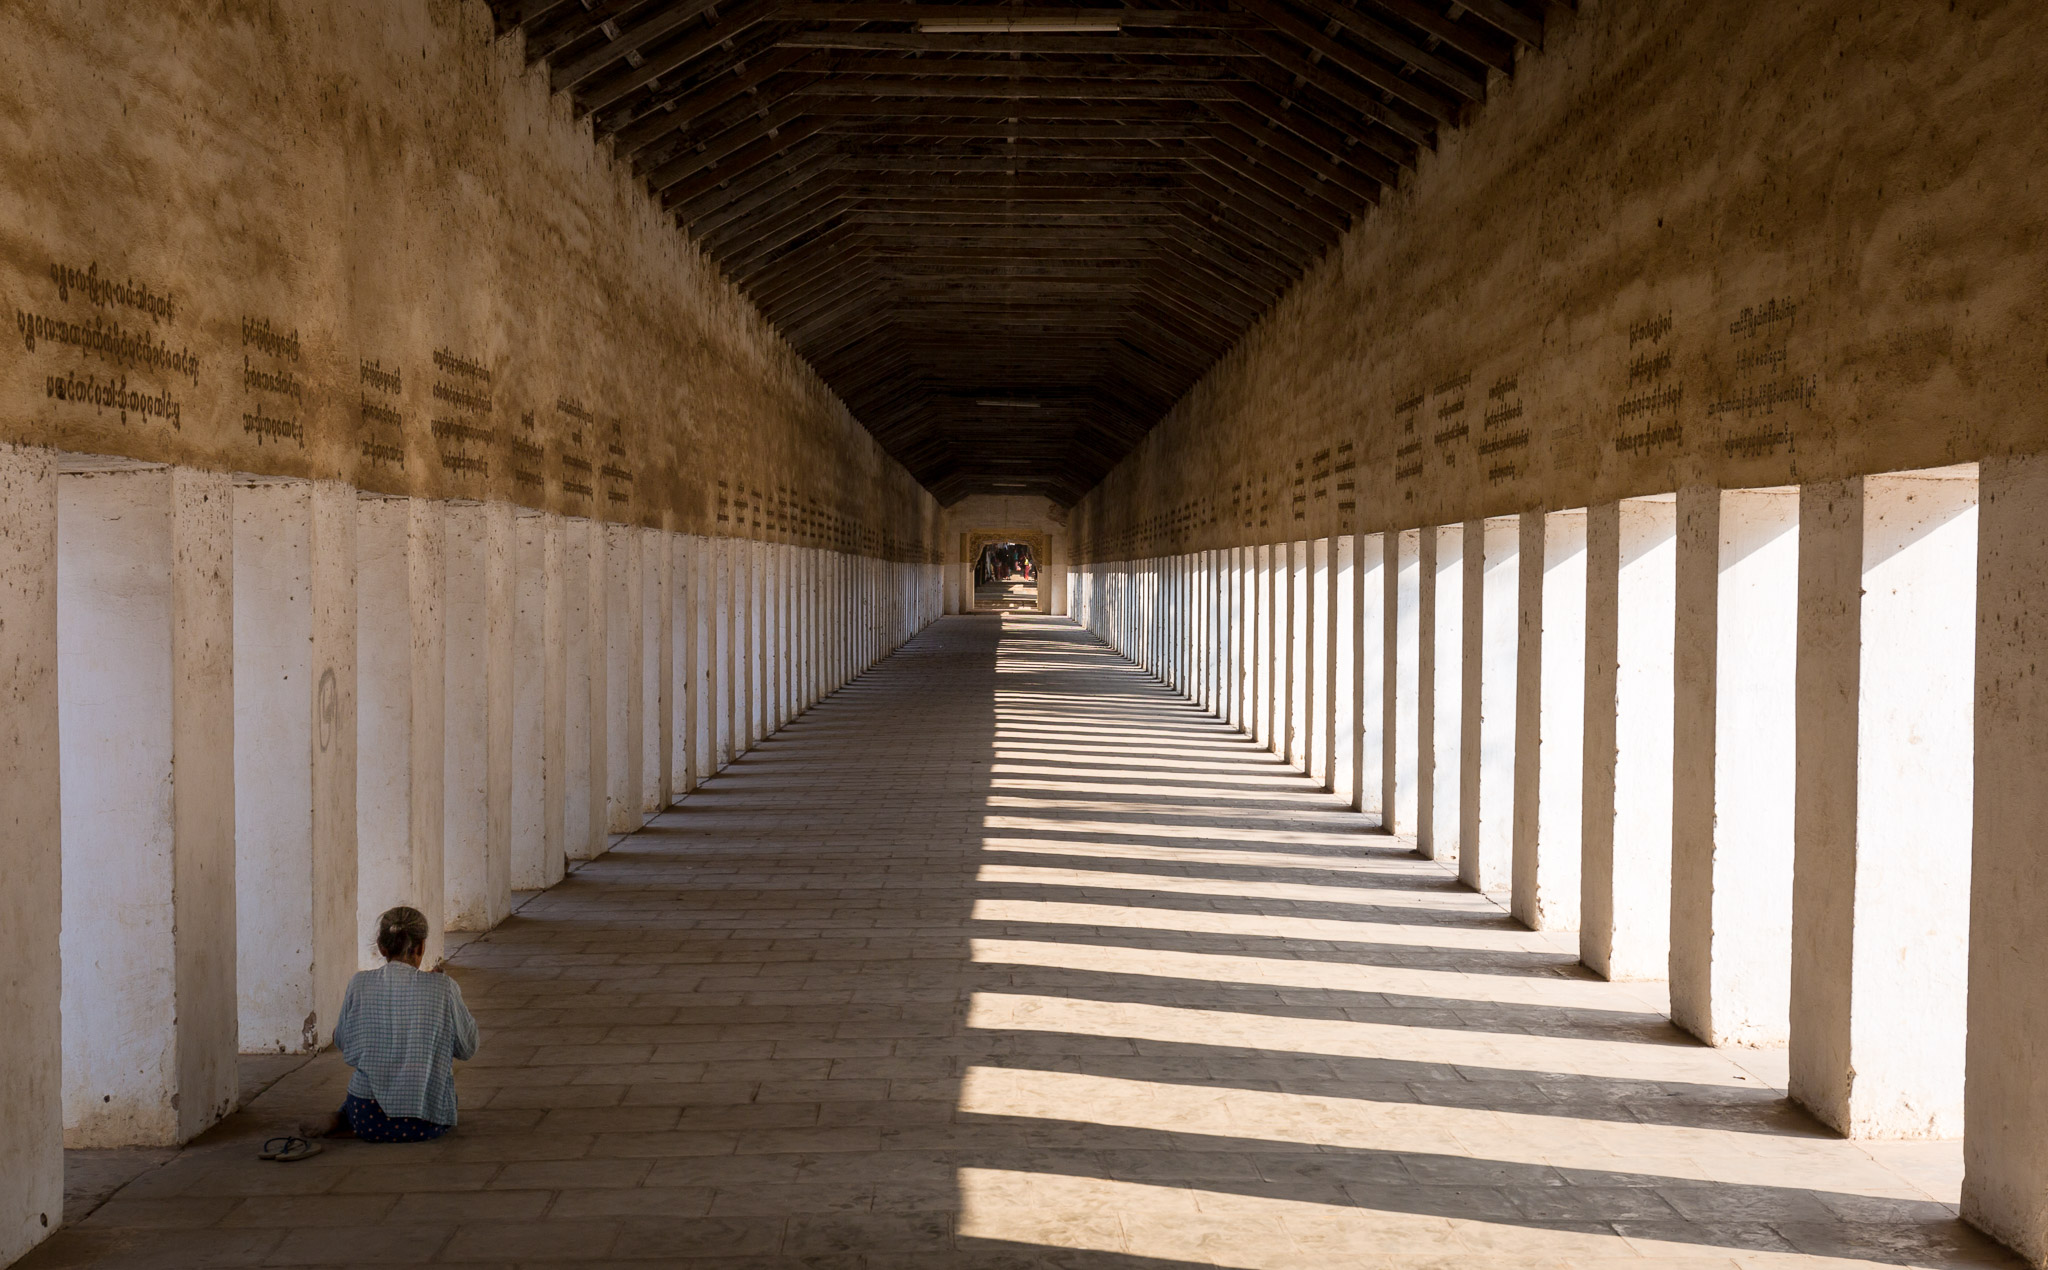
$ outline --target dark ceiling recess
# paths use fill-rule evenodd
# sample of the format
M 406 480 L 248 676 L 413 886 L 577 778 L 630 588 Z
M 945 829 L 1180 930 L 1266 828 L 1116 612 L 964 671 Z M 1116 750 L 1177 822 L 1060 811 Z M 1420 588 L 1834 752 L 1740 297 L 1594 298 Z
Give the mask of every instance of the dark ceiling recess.
M 1186 7 L 1054 7 L 951 3 L 810 3 L 775 0 L 493 0 L 501 31 L 523 30 L 529 51 L 670 210 L 795 344 L 882 444 L 945 503 L 974 492 L 1037 491 L 1070 505 L 1088 490 L 1401 173 L 1483 100 L 1490 71 L 1510 72 L 1518 47 L 1541 42 L 1545 0 L 1185 0 Z

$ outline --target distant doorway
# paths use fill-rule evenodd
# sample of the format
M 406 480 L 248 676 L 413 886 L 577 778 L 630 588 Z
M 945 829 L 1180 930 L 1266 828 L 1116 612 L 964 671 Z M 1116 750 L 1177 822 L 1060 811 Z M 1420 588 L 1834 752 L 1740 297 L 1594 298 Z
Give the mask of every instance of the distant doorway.
M 991 542 L 984 545 L 974 564 L 974 610 L 981 612 L 1035 612 L 1039 606 L 1039 587 L 1038 564 L 1030 545 L 1023 542 Z

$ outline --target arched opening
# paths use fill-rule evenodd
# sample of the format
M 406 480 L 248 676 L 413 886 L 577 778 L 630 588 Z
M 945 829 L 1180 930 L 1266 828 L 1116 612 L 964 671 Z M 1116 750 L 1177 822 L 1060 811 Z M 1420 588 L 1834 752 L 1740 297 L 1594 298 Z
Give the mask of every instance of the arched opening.
M 1030 543 L 1018 541 L 985 543 L 974 562 L 975 610 L 985 612 L 1037 611 L 1039 605 L 1039 563 Z

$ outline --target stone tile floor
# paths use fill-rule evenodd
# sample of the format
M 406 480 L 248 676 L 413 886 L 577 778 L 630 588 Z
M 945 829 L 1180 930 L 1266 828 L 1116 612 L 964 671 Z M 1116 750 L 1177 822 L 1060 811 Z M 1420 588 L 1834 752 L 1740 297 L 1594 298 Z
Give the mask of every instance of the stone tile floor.
M 253 1159 L 260 1138 L 338 1103 L 347 1073 L 331 1053 L 297 1067 L 190 1149 L 140 1161 L 135 1179 L 20 1264 L 26 1270 L 66 1266 L 700 1266 L 734 1270 L 1284 1267 L 1781 1267 L 2018 1265 L 1956 1219 L 1956 1144 L 1856 1144 L 1831 1137 L 1784 1101 L 1779 1055 L 1698 1047 L 1667 1024 L 1657 985 L 1606 985 L 1580 971 L 1567 941 L 1519 930 L 1496 905 L 1337 809 L 1333 801 L 1058 618 L 949 618 L 730 768 L 696 795 L 456 953 L 451 966 L 483 1024 L 483 1053 L 459 1072 L 462 1126 L 438 1144 L 381 1147 L 345 1142 L 288 1167 Z

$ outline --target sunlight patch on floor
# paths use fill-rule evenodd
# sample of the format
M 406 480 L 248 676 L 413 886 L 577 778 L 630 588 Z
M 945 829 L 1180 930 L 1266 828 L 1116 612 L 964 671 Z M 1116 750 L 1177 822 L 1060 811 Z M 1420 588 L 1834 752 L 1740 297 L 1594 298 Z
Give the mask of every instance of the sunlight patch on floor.
M 1138 861 L 1163 861 L 1185 866 L 1236 866 L 1265 869 L 1293 869 L 1326 872 L 1355 872 L 1371 876 L 1382 876 L 1386 863 L 1385 856 L 1301 855 L 1229 848 L 1207 848 L 1183 845 L 1170 847 L 1076 839 L 1025 838 L 995 836 L 983 838 L 982 850 L 991 851 Z
M 1622 1044 L 1615 1041 L 1534 1035 L 1510 1030 L 1493 1032 L 1457 1024 L 1449 1028 L 1287 1017 L 1171 1006 L 1036 995 L 977 992 L 970 998 L 969 1027 L 1105 1037 L 1292 1055 L 1370 1059 L 1406 1064 L 1485 1068 L 1489 1073 L 1601 1077 L 1619 1081 L 1676 1082 L 1689 1085 L 1758 1090 L 1761 1085 L 1699 1046 Z M 977 939 L 974 959 L 986 959 Z
M 968 1114 L 1120 1126 L 1191 1137 L 1297 1144 L 1392 1155 L 1446 1155 L 1535 1167 L 1625 1173 L 1739 1186 L 1825 1190 L 1874 1197 L 1931 1199 L 1865 1155 L 1844 1153 L 1841 1141 L 1826 1137 L 1798 1138 L 1698 1127 L 1587 1119 L 1496 1109 L 1382 1102 L 1239 1088 L 1177 1084 L 1071 1072 L 973 1066 L 964 1075 L 958 1106 Z
M 1414 903 L 1416 896 L 1414 889 L 1400 886 L 1348 885 L 1241 879 L 1218 879 L 1150 873 L 1123 873 L 1101 870 L 993 863 L 982 865 L 976 880 L 983 883 L 1029 884 L 1137 891 L 1153 893 L 1214 896 L 1370 906 Z
M 983 819 L 985 829 L 1015 831 L 1041 830 L 1065 834 L 1088 834 L 1109 837 L 1123 835 L 1170 839 L 1197 839 L 1207 842 L 1233 842 L 1293 846 L 1320 846 L 1355 851 L 1369 847 L 1390 848 L 1397 840 L 1368 830 L 1319 831 L 1296 828 L 1252 828 L 1218 823 L 1214 820 L 1184 824 L 1150 820 L 1100 820 L 1020 814 L 992 813 Z M 1015 806 L 1034 809 L 1039 804 L 1025 800 L 1008 800 Z M 1104 810 L 1129 810 L 1107 805 Z M 1297 814 L 1295 825 L 1306 817 Z
M 959 1173 L 962 1238 L 1204 1264 L 1238 1270 L 1299 1270 L 1324 1266 L 1366 1270 L 1395 1266 L 1631 1264 L 1670 1270 L 1741 1265 L 1759 1270 L 1816 1264 L 1806 1253 L 1748 1250 L 1505 1221 L 1497 1222 L 1251 1195 L 1113 1179 L 963 1167 Z M 1829 1267 L 1895 1267 L 1897 1262 L 1829 1257 Z

